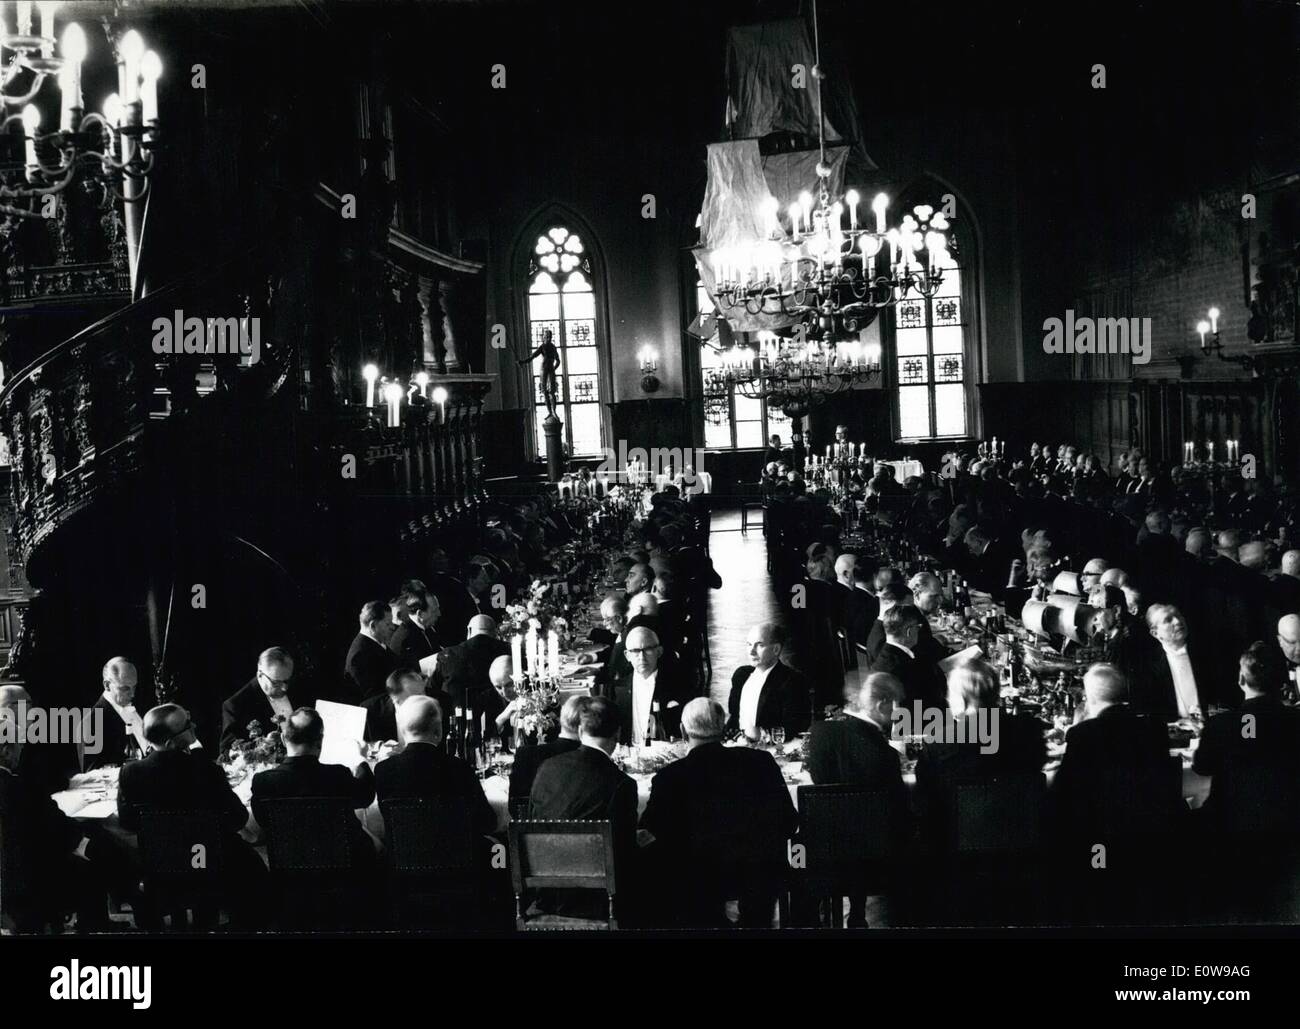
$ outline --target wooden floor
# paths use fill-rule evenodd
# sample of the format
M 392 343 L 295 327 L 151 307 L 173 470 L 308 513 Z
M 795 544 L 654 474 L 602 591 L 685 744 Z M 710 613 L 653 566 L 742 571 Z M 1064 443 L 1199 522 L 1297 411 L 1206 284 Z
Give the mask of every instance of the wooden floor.
M 732 675 L 736 668 L 750 663 L 746 640 L 751 626 L 766 621 L 777 621 L 789 626 L 788 615 L 775 591 L 767 569 L 765 538 L 751 510 L 748 535 L 739 531 L 741 522 L 739 509 L 721 509 L 713 513 L 709 555 L 723 582 L 722 589 L 711 591 L 708 628 L 713 670 L 710 695 L 726 706 Z M 788 652 L 783 659 L 797 666 L 799 660 Z

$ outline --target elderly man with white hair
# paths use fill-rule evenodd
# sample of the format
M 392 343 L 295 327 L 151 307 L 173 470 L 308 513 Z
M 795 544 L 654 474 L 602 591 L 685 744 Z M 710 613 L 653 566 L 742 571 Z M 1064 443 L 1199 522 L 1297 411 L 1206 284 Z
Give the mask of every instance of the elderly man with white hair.
M 780 770 L 770 753 L 748 748 L 723 746 L 728 716 L 717 701 L 701 697 L 688 702 L 682 714 L 682 727 L 688 741 L 688 754 L 657 772 L 641 822 L 642 839 L 654 843 L 654 859 L 664 867 L 661 881 L 673 884 L 665 901 L 675 907 L 676 924 L 702 928 L 726 927 L 726 901 L 739 900 L 740 924 L 745 927 L 771 927 L 775 900 L 784 874 L 786 843 L 797 827 L 798 817 Z
M 1132 678 L 1130 684 L 1134 692 L 1132 703 L 1138 711 L 1171 719 L 1201 717 L 1205 700 L 1214 688 L 1213 663 L 1206 647 L 1191 635 L 1186 619 L 1176 606 L 1168 604 L 1153 604 L 1147 609 L 1146 618 L 1150 633 L 1158 645 L 1150 648 L 1146 668 Z
M 143 721 L 136 703 L 138 673 L 135 665 L 126 658 L 121 656 L 112 658 L 103 666 L 102 677 L 103 690 L 84 720 L 79 749 L 82 771 L 88 771 L 102 766 L 115 765 L 143 756 L 149 750 L 143 734 Z M 90 734 L 97 731 L 102 735 L 89 747 Z

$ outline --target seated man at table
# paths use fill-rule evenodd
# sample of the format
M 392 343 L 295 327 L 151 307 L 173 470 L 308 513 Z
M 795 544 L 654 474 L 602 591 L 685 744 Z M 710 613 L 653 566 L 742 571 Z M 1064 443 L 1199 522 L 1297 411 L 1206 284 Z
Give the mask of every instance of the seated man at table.
M 997 673 L 984 661 L 959 661 L 947 675 L 948 706 L 952 717 L 945 724 L 945 739 L 925 742 L 916 769 L 916 781 L 923 816 L 931 842 L 945 841 L 949 826 L 951 789 L 960 782 L 1008 774 L 1041 772 L 1047 755 L 1042 724 L 1033 718 L 1009 714 L 998 707 L 1000 695 Z M 955 722 L 965 722 L 959 732 Z
M 344 676 L 347 694 L 339 698 L 341 702 L 355 705 L 373 696 L 383 695 L 386 678 L 398 666 L 398 658 L 387 648 L 395 629 L 388 604 L 376 600 L 365 603 L 358 616 L 359 630 L 351 643 L 345 659 Z
M 287 650 L 271 646 L 259 655 L 255 676 L 224 702 L 222 710 L 222 728 L 219 751 L 224 756 L 235 741 L 249 739 L 251 726 L 254 722 L 260 735 L 269 734 L 298 707 L 304 706 L 311 701 L 293 684 L 294 662 Z
M 320 763 L 325 724 L 314 708 L 301 708 L 292 713 L 283 730 L 283 740 L 287 755 L 279 766 L 257 773 L 251 782 L 251 806 L 253 815 L 265 833 L 268 826 L 267 802 L 281 799 L 304 798 L 335 798 L 346 800 L 351 808 L 365 810 L 375 798 L 375 780 L 370 767 L 358 750 L 352 769 L 336 764 Z M 350 841 L 355 870 L 371 870 L 376 864 L 375 842 L 365 833 L 359 819 L 349 823 Z
M 391 673 L 386 682 L 384 696 L 367 699 L 360 706 L 367 711 L 363 737 L 366 743 L 398 742 L 396 711 L 408 697 L 426 695 L 427 685 L 425 677 L 416 670 L 406 669 Z M 444 711 L 449 710 L 449 700 L 445 693 L 436 698 Z
M 871 671 L 888 673 L 898 679 L 904 688 L 906 706 L 910 709 L 918 702 L 924 707 L 943 708 L 943 677 L 932 655 L 918 649 L 924 619 L 913 606 L 898 605 L 888 610 L 882 619 L 886 643 L 871 666 Z
M 576 750 L 581 744 L 581 714 L 592 698 L 586 696 L 577 695 L 568 697 L 561 709 L 559 717 L 559 737 L 554 741 L 522 746 L 516 751 L 510 775 L 509 795 L 510 801 L 525 800 L 529 797 L 538 771 L 543 763 L 553 757 Z
M 101 728 L 102 734 L 94 752 L 83 746 L 81 755 L 82 771 L 88 771 L 104 766 L 121 764 L 124 760 L 142 756 L 148 749 L 143 736 L 143 726 L 136 702 L 138 675 L 135 665 L 124 657 L 114 657 L 105 664 L 102 673 L 103 690 L 90 711 L 90 718 L 83 726 L 82 741 L 89 742 L 86 727 L 97 723 Z
M 125 856 L 113 840 L 97 829 L 88 829 L 64 815 L 45 788 L 46 782 L 29 780 L 22 770 L 22 753 L 27 745 L 21 740 L 14 708 L 0 708 L 0 863 L 5 873 L 0 878 L 0 910 L 6 918 L 5 928 L 23 932 L 37 932 L 48 926 L 61 931 L 65 914 L 76 912 L 79 932 L 111 929 L 107 914 L 108 890 L 126 896 L 134 894 L 133 876 Z
M 1151 604 L 1146 613 L 1146 621 L 1156 645 L 1148 644 L 1145 664 L 1131 680 L 1133 706 L 1139 711 L 1159 716 L 1167 721 L 1199 715 L 1203 710 L 1203 696 L 1213 689 L 1213 666 L 1210 653 L 1200 641 L 1192 638 L 1185 618 L 1176 606 L 1165 604 Z
M 681 705 L 690 698 L 690 688 L 680 677 L 675 661 L 665 652 L 656 633 L 647 627 L 639 626 L 628 630 L 624 648 L 629 664 L 626 674 L 620 675 L 607 685 L 604 694 L 618 709 L 622 734 L 621 742 L 640 744 L 649 735 L 655 739 L 668 739 L 676 736 L 680 725 Z
M 223 833 L 225 872 L 224 890 L 233 926 L 245 928 L 257 925 L 268 901 L 268 874 L 260 856 L 238 835 L 248 822 L 248 812 L 228 783 L 224 770 L 200 750 L 192 749 L 196 729 L 186 709 L 174 704 L 164 704 L 150 710 L 144 717 L 144 736 L 152 749 L 143 759 L 123 765 L 118 781 L 118 809 L 121 826 L 130 831 L 139 831 L 142 811 L 201 812 L 214 815 Z
M 899 754 L 890 744 L 895 706 L 904 700 L 904 689 L 896 677 L 885 673 L 851 675 L 846 691 L 845 718 L 814 722 L 806 745 L 805 766 L 815 785 L 848 784 L 887 789 L 900 802 L 899 813 L 904 815 L 907 809 L 903 789 Z
M 41 737 L 43 743 L 29 737 L 21 750 L 19 773 L 30 786 L 38 785 L 45 794 L 63 791 L 80 767 L 75 741 L 52 741 Z M 1 685 L 0 690 L 0 714 L 9 713 L 23 725 L 28 725 L 34 711 L 32 697 L 24 687 L 16 685 Z M 91 743 L 91 737 L 83 726 L 81 740 Z M 92 722 L 90 733 L 95 732 Z
M 810 702 L 809 685 L 804 676 L 781 660 L 788 638 L 785 628 L 773 621 L 753 626 L 747 638 L 751 664 L 742 666 L 733 673 L 728 705 L 727 734 L 741 734 L 752 740 L 758 740 L 761 731 L 782 727 L 790 738 L 808 728 Z
M 376 793 L 381 804 L 388 799 L 422 798 L 460 800 L 467 805 L 474 834 L 488 835 L 496 829 L 498 819 L 487 800 L 481 784 L 467 762 L 446 753 L 443 748 L 443 719 L 438 703 L 431 697 L 413 696 L 406 700 L 396 711 L 397 728 L 404 749 L 377 764 L 374 771 Z
M 530 815 L 532 819 L 609 821 L 613 832 L 620 920 L 627 918 L 628 900 L 636 894 L 635 882 L 637 798 L 637 783 L 614 764 L 612 757 L 620 736 L 619 709 L 605 698 L 590 698 L 579 710 L 579 747 L 551 757 L 539 766 L 530 793 Z M 609 907 L 605 896 L 590 890 L 576 890 L 540 891 L 535 906 L 539 912 L 568 917 L 600 919 L 607 917 Z
M 489 615 L 475 615 L 468 624 L 468 638 L 462 643 L 446 648 L 439 653 L 436 666 L 430 680 L 430 694 L 445 692 L 455 707 L 469 707 L 477 711 L 483 708 L 486 693 L 492 690 L 489 673 L 493 660 L 509 653 L 509 644 L 497 638 L 497 625 Z
M 778 764 L 767 751 L 723 746 L 728 716 L 716 701 L 701 696 L 687 703 L 681 721 L 689 746 L 687 755 L 656 773 L 640 825 L 644 844 L 651 845 L 664 899 L 683 925 L 704 928 L 726 926 L 725 901 L 739 899 L 741 925 L 748 928 L 771 927 L 774 902 L 784 874 L 787 841 L 797 829 L 798 817 Z
M 1051 809 L 1070 869 L 1082 875 L 1085 884 L 1106 888 L 1107 883 L 1092 884 L 1097 843 L 1109 847 L 1107 870 L 1135 873 L 1170 844 L 1187 811 L 1181 799 L 1179 772 L 1171 763 L 1166 727 L 1160 720 L 1135 713 L 1128 703 L 1129 686 L 1121 670 L 1111 663 L 1093 664 L 1084 675 L 1085 717 L 1067 731 L 1065 752 L 1051 787 Z M 1088 890 L 1095 900 L 1101 898 L 1099 891 Z
M 406 617 L 396 628 L 388 642 L 388 648 L 397 658 L 403 667 L 419 668 L 421 660 L 441 651 L 441 644 L 435 626 L 440 614 L 440 608 L 436 596 L 425 591 L 406 593 L 401 599 L 400 606 Z

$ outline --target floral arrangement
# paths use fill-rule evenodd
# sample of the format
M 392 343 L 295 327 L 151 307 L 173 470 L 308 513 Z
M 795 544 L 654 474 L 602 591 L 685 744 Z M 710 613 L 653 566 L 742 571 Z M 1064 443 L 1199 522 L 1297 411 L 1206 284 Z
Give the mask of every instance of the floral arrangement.
M 507 640 L 516 635 L 525 636 L 531 628 L 544 638 L 553 630 L 559 635 L 562 648 L 568 643 L 569 623 L 566 617 L 566 599 L 561 591 L 554 590 L 551 583 L 533 581 L 520 602 L 507 605 L 500 620 L 499 633 L 500 637 Z
M 247 724 L 248 738 L 232 743 L 229 752 L 230 764 L 237 766 L 279 765 L 287 755 L 279 727 L 264 733 L 262 724 L 256 720 Z
M 534 737 L 540 742 L 558 730 L 560 709 L 559 694 L 556 690 L 544 687 L 519 689 L 515 701 L 514 724 L 521 734 Z

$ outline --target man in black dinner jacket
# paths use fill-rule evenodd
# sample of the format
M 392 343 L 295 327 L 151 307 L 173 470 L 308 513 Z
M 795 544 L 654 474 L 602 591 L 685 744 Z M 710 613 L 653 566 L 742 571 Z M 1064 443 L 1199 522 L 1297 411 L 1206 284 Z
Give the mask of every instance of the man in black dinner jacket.
M 224 772 L 201 748 L 193 749 L 195 730 L 188 713 L 178 705 L 166 704 L 151 709 L 144 717 L 144 735 L 152 750 L 143 759 L 125 764 L 120 772 L 118 786 L 118 807 L 120 826 L 129 831 L 139 831 L 141 811 L 149 809 L 170 812 L 205 812 L 216 816 L 224 838 L 225 892 L 233 924 L 246 928 L 257 923 L 268 902 L 268 873 L 259 855 L 238 835 L 248 821 L 248 812 L 229 785 Z
M 384 696 L 367 699 L 361 706 L 367 712 L 363 738 L 367 743 L 398 741 L 396 710 L 408 697 L 427 695 L 426 679 L 417 670 L 401 669 L 390 674 L 387 681 Z M 444 693 L 439 693 L 432 698 L 438 702 L 445 719 L 451 719 L 451 699 Z
M 905 691 L 905 702 L 909 710 L 919 700 L 924 707 L 944 708 L 943 678 L 935 662 L 917 649 L 924 620 L 915 607 L 900 605 L 887 610 L 881 620 L 886 642 L 871 667 L 871 671 L 888 673 L 898 679 Z
M 270 733 L 298 707 L 307 705 L 314 700 L 293 684 L 294 662 L 288 651 L 278 647 L 271 647 L 259 654 L 256 675 L 224 702 L 222 710 L 222 729 L 219 752 L 225 755 L 234 741 L 248 739 L 250 723 L 257 722 L 263 735 Z
M 324 722 L 313 708 L 300 708 L 293 712 L 282 731 L 287 756 L 279 766 L 258 773 L 252 780 L 251 806 L 254 817 L 263 829 L 267 828 L 267 802 L 281 799 L 300 798 L 338 798 L 347 801 L 351 808 L 367 809 L 375 797 L 374 775 L 358 751 L 354 771 L 337 764 L 321 764 L 320 759 L 324 733 Z M 355 872 L 371 871 L 376 865 L 376 850 L 373 842 L 363 829 L 359 820 L 349 822 L 349 836 Z
M 439 705 L 430 697 L 413 696 L 403 702 L 397 712 L 398 733 L 406 747 L 377 765 L 374 772 L 376 792 L 381 805 L 387 799 L 425 798 L 462 800 L 468 808 L 472 830 L 477 835 L 488 835 L 496 829 L 497 819 L 474 772 L 466 762 L 445 753 L 442 747 L 443 721 Z
M 406 593 L 401 600 L 407 617 L 394 631 L 388 642 L 388 648 L 397 658 L 401 666 L 419 669 L 420 660 L 440 652 L 441 644 L 435 625 L 440 615 L 437 598 L 431 593 Z
M 761 730 L 783 727 L 790 737 L 807 729 L 810 718 L 809 686 L 803 675 L 780 660 L 786 641 L 785 629 L 777 623 L 771 622 L 755 626 L 750 630 L 748 641 L 751 663 L 737 668 L 733 674 L 728 703 L 728 734 L 742 733 L 756 740 Z
M 576 750 L 580 745 L 581 713 L 592 698 L 584 696 L 571 696 L 565 702 L 559 716 L 559 736 L 555 741 L 523 746 L 516 752 L 510 775 L 509 795 L 510 801 L 525 800 L 529 797 L 538 771 L 543 763 L 553 757 Z
M 652 725 L 654 739 L 665 740 L 678 735 L 682 703 L 691 698 L 691 688 L 680 675 L 678 667 L 666 652 L 654 631 L 644 625 L 628 628 L 625 638 L 626 668 L 604 687 L 604 695 L 615 703 L 618 709 L 623 743 L 642 743 L 648 728 Z
M 97 743 L 98 749 L 94 754 L 83 746 L 81 756 L 82 771 L 89 771 L 103 766 L 120 765 L 129 753 L 133 757 L 141 756 L 147 748 L 143 743 L 141 709 L 148 710 L 150 704 L 140 702 L 138 687 L 138 673 L 135 665 L 124 657 L 114 657 L 105 664 L 101 675 L 103 690 L 91 709 L 88 725 L 93 727 L 98 720 L 102 733 Z M 83 725 L 82 741 L 90 741 L 87 725 Z
M 376 600 L 364 603 L 359 615 L 359 631 L 352 641 L 345 660 L 344 677 L 346 695 L 339 698 L 341 702 L 357 705 L 369 697 L 382 695 L 387 677 L 398 665 L 398 658 L 387 648 L 395 628 L 389 604 Z
M 638 804 L 636 783 L 613 763 L 612 756 L 619 739 L 619 710 L 605 698 L 592 698 L 582 707 L 579 718 L 580 747 L 550 758 L 540 765 L 530 793 L 530 812 L 533 819 L 610 821 L 612 827 L 618 892 L 616 917 L 625 921 L 629 916 L 629 902 L 635 896 L 636 826 Z M 574 889 L 570 890 L 540 891 L 535 906 L 539 912 L 577 918 L 605 919 L 608 915 L 608 899 L 597 891 Z
M 430 680 L 431 691 L 443 691 L 450 696 L 452 704 L 458 707 L 468 707 L 480 712 L 491 699 L 483 695 L 492 689 L 489 673 L 494 659 L 510 653 L 510 646 L 496 637 L 496 624 L 489 615 L 476 615 L 468 622 L 468 638 L 462 643 L 446 648 L 439 653 L 436 665 Z
M 664 867 L 665 906 L 674 907 L 687 926 L 725 927 L 724 902 L 735 894 L 739 896 L 741 924 L 745 927 L 770 927 L 774 901 L 783 876 L 787 840 L 793 835 L 799 820 L 779 767 L 769 753 L 744 747 L 723 747 L 727 716 L 718 702 L 701 696 L 687 703 L 681 721 L 690 747 L 686 756 L 662 768 L 655 776 L 640 828 L 651 836 L 656 859 Z

